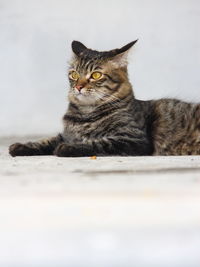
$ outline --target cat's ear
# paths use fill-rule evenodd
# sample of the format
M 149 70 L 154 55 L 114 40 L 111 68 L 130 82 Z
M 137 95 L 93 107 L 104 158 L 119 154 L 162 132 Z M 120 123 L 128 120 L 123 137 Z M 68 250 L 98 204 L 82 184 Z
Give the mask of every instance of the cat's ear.
M 80 56 L 80 55 L 83 51 L 87 49 L 87 47 L 80 42 L 78 41 L 73 41 L 71 45 L 72 47 L 72 51 L 73 51 L 75 55 Z
M 121 48 L 109 51 L 107 55 L 108 59 L 117 67 L 122 67 L 127 65 L 128 61 L 127 62 L 128 53 L 131 48 L 138 40 L 138 39 L 136 40 L 131 42 Z
M 136 40 L 131 42 L 119 49 L 115 49 L 115 54 L 118 55 L 122 54 L 123 53 L 128 51 L 138 40 L 139 39 Z

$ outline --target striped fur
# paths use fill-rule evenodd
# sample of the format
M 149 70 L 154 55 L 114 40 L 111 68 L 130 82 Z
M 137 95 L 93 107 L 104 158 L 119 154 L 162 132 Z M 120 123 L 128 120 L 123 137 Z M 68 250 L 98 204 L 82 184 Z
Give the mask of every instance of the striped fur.
M 14 144 L 10 146 L 9 151 L 12 156 L 45 155 L 55 155 L 63 157 L 101 156 L 116 155 L 126 156 L 130 155 L 134 156 L 139 155 L 193 155 L 200 154 L 200 104 L 191 104 L 173 99 L 162 99 L 155 101 L 142 101 L 135 99 L 132 88 L 128 78 L 127 69 L 127 52 L 135 43 L 135 41 L 119 49 L 104 52 L 100 52 L 89 49 L 79 42 L 73 41 L 72 48 L 74 55 L 69 68 L 69 78 L 70 84 L 68 109 L 63 118 L 64 126 L 63 132 L 56 137 L 38 142 L 31 142 L 24 144 Z M 91 77 L 94 72 L 101 72 L 101 78 L 95 80 Z M 78 78 L 74 79 L 72 74 L 75 72 Z

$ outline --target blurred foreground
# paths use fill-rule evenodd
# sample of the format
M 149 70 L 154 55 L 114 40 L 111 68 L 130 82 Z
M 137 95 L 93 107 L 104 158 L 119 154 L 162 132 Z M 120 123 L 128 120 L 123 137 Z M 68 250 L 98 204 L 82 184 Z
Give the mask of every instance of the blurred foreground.
M 21 157 L 11 158 L 7 152 L 7 145 L 20 140 L 19 138 L 6 139 L 1 138 L 0 143 L 0 267 L 68 267 L 174 267 L 200 267 L 200 157 L 109 157 L 93 159 L 89 158 L 59 158 L 51 156 L 39 157 Z

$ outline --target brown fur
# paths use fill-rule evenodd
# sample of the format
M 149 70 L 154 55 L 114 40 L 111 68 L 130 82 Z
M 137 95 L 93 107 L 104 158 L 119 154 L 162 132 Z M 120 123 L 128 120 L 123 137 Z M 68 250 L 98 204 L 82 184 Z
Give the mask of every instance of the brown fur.
M 178 100 L 170 99 L 163 99 L 154 102 L 154 111 L 156 115 L 156 119 L 153 125 L 153 131 L 152 135 L 154 139 L 154 155 L 200 155 L 200 104 L 191 104 L 183 102 Z

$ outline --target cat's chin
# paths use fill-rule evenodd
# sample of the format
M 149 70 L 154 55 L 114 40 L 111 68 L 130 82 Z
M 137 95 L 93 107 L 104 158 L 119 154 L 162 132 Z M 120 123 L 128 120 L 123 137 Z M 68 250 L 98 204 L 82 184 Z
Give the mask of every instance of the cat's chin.
M 68 97 L 70 102 L 73 103 L 82 105 L 87 106 L 89 105 L 94 106 L 98 105 L 98 104 L 103 101 L 102 100 L 98 98 L 99 97 L 94 95 L 88 94 L 89 95 L 85 94 L 75 94 L 77 95 L 69 93 Z
M 79 94 L 77 95 L 76 96 L 77 101 L 83 105 L 94 105 L 97 101 L 97 100 L 94 96 L 88 95 Z

